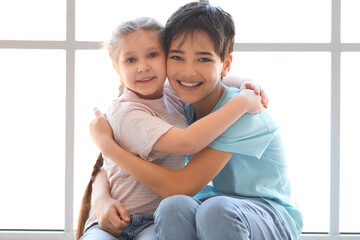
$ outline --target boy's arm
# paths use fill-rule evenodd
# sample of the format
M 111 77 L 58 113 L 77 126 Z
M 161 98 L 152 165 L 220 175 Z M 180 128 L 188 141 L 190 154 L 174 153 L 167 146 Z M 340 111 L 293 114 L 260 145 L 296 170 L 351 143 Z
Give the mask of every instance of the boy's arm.
M 102 229 L 116 236 L 120 236 L 124 229 L 128 226 L 128 222 L 130 221 L 128 213 L 124 206 L 119 202 L 112 198 L 110 194 L 110 187 L 106 172 L 102 169 L 96 176 L 93 186 L 92 199 L 95 212 L 99 225 Z
M 262 107 L 260 96 L 249 90 L 243 90 L 238 95 L 216 111 L 202 118 L 186 128 L 186 129 L 171 128 L 158 139 L 153 148 L 154 150 L 162 152 L 181 154 L 195 154 L 207 146 L 219 136 L 246 112 L 250 112 L 254 113 L 263 111 L 263 105 Z
M 196 194 L 212 180 L 221 170 L 226 164 L 231 157 L 233 153 L 223 152 L 207 147 L 195 155 L 191 160 L 184 168 L 177 170 L 169 169 L 140 158 L 126 151 L 116 144 L 112 137 L 112 130 L 110 126 L 103 115 L 97 109 L 96 118 L 90 125 L 91 136 L 93 140 L 102 152 L 104 154 L 144 185 L 163 198 L 174 195 L 181 194 L 192 196 Z

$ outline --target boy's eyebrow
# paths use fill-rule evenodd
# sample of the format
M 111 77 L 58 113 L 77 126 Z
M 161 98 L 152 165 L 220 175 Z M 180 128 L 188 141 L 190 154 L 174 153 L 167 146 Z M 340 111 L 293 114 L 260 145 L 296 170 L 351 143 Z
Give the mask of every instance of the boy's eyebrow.
M 197 52 L 194 54 L 199 55 L 208 55 L 213 56 L 213 54 L 209 52 Z
M 197 52 L 194 54 L 199 55 L 206 55 L 213 56 L 213 54 L 209 52 Z M 184 52 L 180 50 L 169 50 L 169 53 L 179 53 L 184 54 Z
M 183 51 L 179 50 L 169 50 L 169 53 L 185 53 Z

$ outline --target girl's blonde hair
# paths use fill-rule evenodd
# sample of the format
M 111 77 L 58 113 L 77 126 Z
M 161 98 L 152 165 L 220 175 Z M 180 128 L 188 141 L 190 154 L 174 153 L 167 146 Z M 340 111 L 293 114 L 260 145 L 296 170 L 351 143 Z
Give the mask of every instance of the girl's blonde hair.
M 103 43 L 103 47 L 108 50 L 109 55 L 113 63 L 117 65 L 118 57 L 118 50 L 120 41 L 125 37 L 130 34 L 140 30 L 152 31 L 158 34 L 160 43 L 164 46 L 163 35 L 163 25 L 155 19 L 148 17 L 140 17 L 132 20 L 126 21 L 118 25 L 114 31 L 113 30 L 112 36 L 109 41 Z M 124 86 L 120 83 L 119 92 L 119 96 L 124 92 Z
M 127 21 L 126 21 L 117 26 L 115 30 L 113 31 L 111 39 L 103 44 L 108 51 L 111 59 L 113 63 L 117 64 L 118 54 L 118 49 L 120 40 L 130 34 L 140 30 L 154 31 L 154 32 L 158 33 L 160 43 L 161 43 L 163 47 L 163 26 L 156 20 L 152 18 L 146 17 L 142 17 Z M 96 176 L 100 170 L 103 164 L 103 158 L 101 153 L 100 153 L 94 166 L 90 181 L 89 182 L 84 193 L 79 214 L 77 230 L 76 239 L 79 240 L 83 234 L 86 221 L 89 217 L 89 213 L 91 208 L 91 203 L 92 185 L 94 180 Z M 123 92 L 124 87 L 120 83 L 119 94 L 120 96 Z

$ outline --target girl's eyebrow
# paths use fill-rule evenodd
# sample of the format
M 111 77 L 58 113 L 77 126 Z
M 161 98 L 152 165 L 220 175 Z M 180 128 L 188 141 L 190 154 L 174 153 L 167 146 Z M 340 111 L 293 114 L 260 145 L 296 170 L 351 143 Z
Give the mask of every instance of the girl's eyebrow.
M 147 47 L 149 48 L 145 49 L 147 52 L 156 51 L 162 50 L 160 48 L 155 46 L 150 46 L 152 47 Z M 125 56 L 129 56 L 137 54 L 137 52 L 135 51 L 127 51 L 129 52 L 125 52 L 121 55 Z

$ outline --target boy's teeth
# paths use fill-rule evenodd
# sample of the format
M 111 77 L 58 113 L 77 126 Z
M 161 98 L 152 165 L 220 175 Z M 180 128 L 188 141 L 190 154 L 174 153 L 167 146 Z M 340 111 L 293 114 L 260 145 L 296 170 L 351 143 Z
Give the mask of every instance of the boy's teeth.
M 199 85 L 201 83 L 185 83 L 180 81 L 181 85 L 189 87 L 194 87 Z

